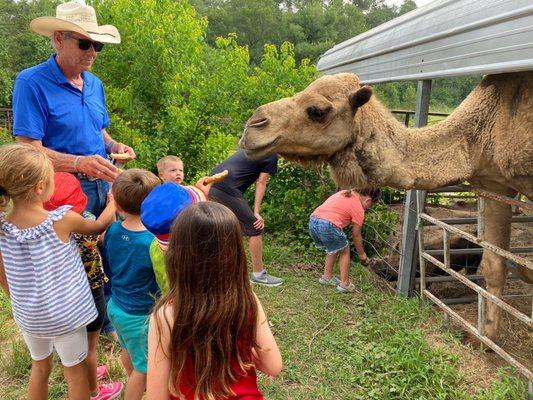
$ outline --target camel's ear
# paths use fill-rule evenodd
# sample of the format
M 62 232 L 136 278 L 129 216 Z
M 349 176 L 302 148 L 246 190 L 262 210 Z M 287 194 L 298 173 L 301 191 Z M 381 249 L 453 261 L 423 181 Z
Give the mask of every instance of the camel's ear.
M 363 86 L 363 87 L 351 95 L 350 95 L 349 99 L 350 105 L 353 111 L 355 112 L 357 108 L 361 107 L 362 106 L 368 102 L 371 97 L 373 93 L 372 87 L 368 86 Z

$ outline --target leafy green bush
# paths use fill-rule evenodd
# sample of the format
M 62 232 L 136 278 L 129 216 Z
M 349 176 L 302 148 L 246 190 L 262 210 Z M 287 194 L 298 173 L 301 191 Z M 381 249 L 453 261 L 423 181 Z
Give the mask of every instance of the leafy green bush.
M 380 203 L 375 205 L 370 209 L 366 211 L 362 234 L 364 241 L 365 252 L 369 255 L 383 254 L 389 236 L 392 232 L 398 221 L 398 216 L 396 212 L 389 210 L 385 204 Z
M 13 138 L 10 133 L 11 132 L 8 132 L 7 128 L 0 127 L 0 145 L 2 145 L 8 143 L 13 142 Z
M 267 188 L 267 193 L 261 211 L 267 223 L 268 232 L 278 237 L 280 241 L 286 244 L 296 244 L 311 245 L 311 239 L 308 232 L 308 219 L 313 210 L 335 191 L 335 187 L 325 167 L 318 169 L 305 169 L 299 166 L 280 160 L 279 172 L 270 178 Z M 249 191 L 250 199 L 253 203 L 253 192 Z

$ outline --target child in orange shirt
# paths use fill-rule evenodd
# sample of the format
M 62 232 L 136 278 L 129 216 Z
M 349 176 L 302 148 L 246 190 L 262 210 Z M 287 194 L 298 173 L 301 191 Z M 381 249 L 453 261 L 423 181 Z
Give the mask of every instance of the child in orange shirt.
M 324 203 L 314 210 L 309 221 L 309 231 L 318 249 L 325 250 L 326 256 L 324 272 L 318 283 L 335 285 L 338 292 L 344 293 L 354 291 L 355 287 L 350 281 L 349 276 L 350 256 L 349 243 L 343 229 L 353 222 L 352 234 L 356 250 L 363 265 L 368 264 L 368 258 L 364 250 L 361 233 L 365 211 L 381 198 L 381 189 L 364 189 L 358 192 L 351 190 L 340 191 L 329 197 Z M 333 275 L 333 268 L 337 258 L 339 258 L 340 280 Z

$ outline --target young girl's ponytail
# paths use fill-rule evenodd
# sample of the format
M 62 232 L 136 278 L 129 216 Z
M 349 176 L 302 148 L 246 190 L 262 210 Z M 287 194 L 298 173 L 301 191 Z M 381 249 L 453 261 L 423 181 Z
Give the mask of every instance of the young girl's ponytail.
M 352 196 L 354 192 L 359 194 L 361 196 L 367 196 L 371 198 L 374 203 L 381 199 L 381 189 L 379 188 L 365 188 L 358 190 L 357 190 L 353 188 L 347 190 L 343 193 L 345 197 L 350 197 Z

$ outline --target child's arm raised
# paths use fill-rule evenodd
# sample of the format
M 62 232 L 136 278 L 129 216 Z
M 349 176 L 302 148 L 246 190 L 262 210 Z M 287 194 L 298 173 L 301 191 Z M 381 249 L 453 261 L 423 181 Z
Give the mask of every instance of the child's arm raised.
M 115 219 L 116 207 L 113 198 L 111 197 L 105 209 L 96 221 L 83 218 L 82 216 L 74 212 L 70 211 L 66 213 L 63 219 L 54 224 L 54 228 L 59 236 L 64 242 L 68 242 L 70 234 L 74 232 L 84 235 L 90 235 L 101 234 Z
M 362 232 L 362 227 L 356 224 L 354 224 L 352 230 L 352 234 L 355 247 L 361 262 L 364 266 L 368 264 L 368 258 L 364 250 L 363 242 L 362 237 L 361 230 Z
M 255 294 L 254 295 L 257 301 L 257 311 L 258 309 L 257 319 L 256 342 L 263 350 L 256 352 L 255 366 L 259 370 L 268 375 L 275 377 L 281 372 L 283 366 L 282 359 L 278 346 L 269 326 L 267 318 L 261 303 Z
M 10 295 L 9 290 L 6 277 L 3 262 L 2 255 L 0 252 L 0 285 L 9 298 Z
M 170 329 L 164 315 L 165 311 L 168 307 L 163 307 L 151 315 L 149 326 L 148 340 L 147 379 L 147 386 L 146 391 L 148 400 L 168 400 L 170 396 L 169 388 L 170 368 L 169 350 L 170 340 Z M 161 329 L 158 328 L 158 321 L 161 326 Z

